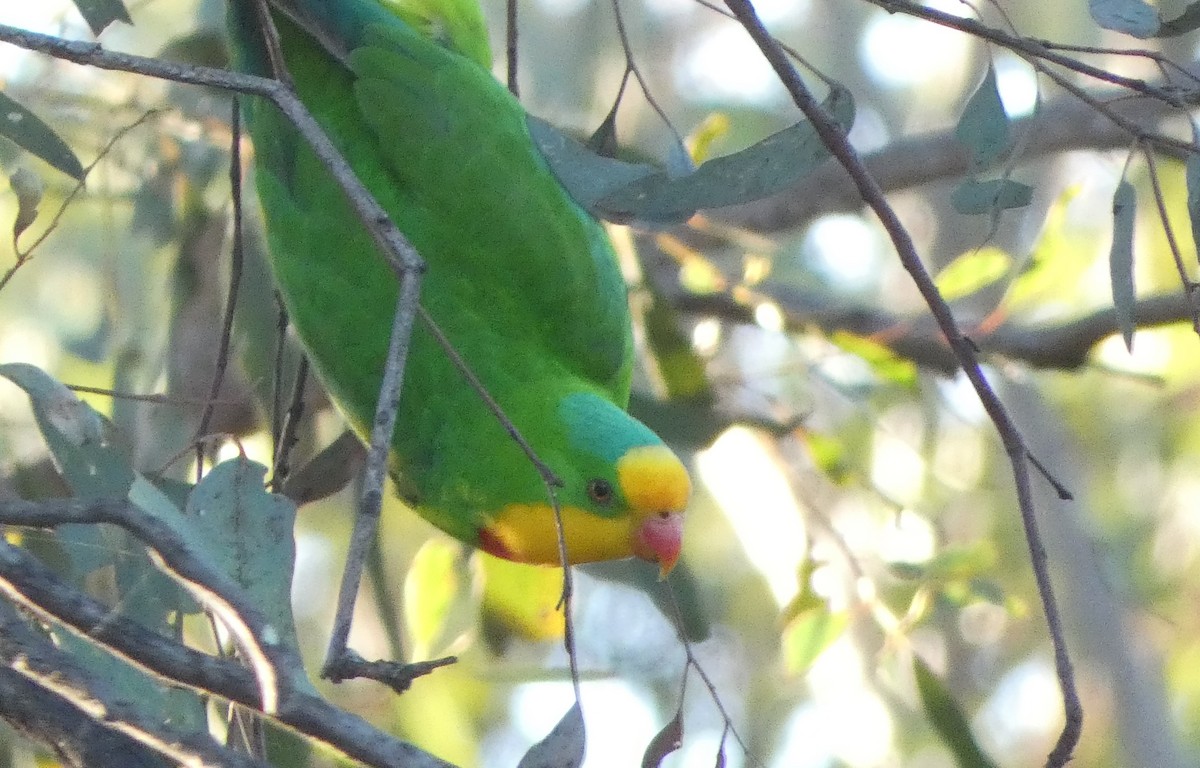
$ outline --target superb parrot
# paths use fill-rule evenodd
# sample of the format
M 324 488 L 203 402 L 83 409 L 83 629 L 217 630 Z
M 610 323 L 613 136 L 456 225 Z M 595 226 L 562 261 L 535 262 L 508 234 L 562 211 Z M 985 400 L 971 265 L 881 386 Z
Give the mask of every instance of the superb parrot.
M 539 456 L 564 483 L 558 492 L 569 562 L 576 563 L 636 556 L 658 563 L 664 577 L 679 556 L 690 483 L 685 467 L 653 431 L 626 413 L 634 354 L 626 286 L 604 228 L 559 184 L 530 136 L 522 106 L 493 76 L 486 30 L 477 0 L 271 0 L 286 65 L 300 97 L 427 264 L 421 290 L 421 303 Z M 290 318 L 324 385 L 360 438 L 370 433 L 398 291 L 397 283 L 335 182 L 286 119 L 264 100 L 247 107 L 247 123 L 256 150 L 257 186 L 266 222 L 273 271 Z M 402 495 L 420 514 L 450 535 L 495 555 L 526 563 L 559 564 L 558 532 L 542 477 L 425 328 L 418 324 L 413 331 L 390 467 Z M 234 62 L 242 71 L 272 75 L 252 0 L 231 0 L 229 20 Z

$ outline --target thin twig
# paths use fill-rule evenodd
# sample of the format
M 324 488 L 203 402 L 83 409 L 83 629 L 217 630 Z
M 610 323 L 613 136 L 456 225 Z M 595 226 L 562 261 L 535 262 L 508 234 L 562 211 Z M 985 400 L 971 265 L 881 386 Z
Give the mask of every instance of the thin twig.
M 1050 577 L 1047 558 L 1038 529 L 1030 487 L 1026 448 L 1022 437 L 980 368 L 974 348 L 960 330 L 952 313 L 923 264 L 907 231 L 875 181 L 867 171 L 839 125 L 823 110 L 790 64 L 785 54 L 769 35 L 748 0 L 724 0 L 746 29 L 823 142 L 854 181 L 864 201 L 879 219 L 896 249 L 902 264 L 909 273 L 951 347 L 960 365 L 1001 437 L 1012 468 L 1018 501 L 1034 574 L 1054 651 L 1057 673 L 1063 697 L 1065 724 L 1057 744 L 1048 757 L 1047 765 L 1057 768 L 1067 763 L 1078 741 L 1082 724 L 1082 711 L 1068 653 L 1060 614 Z
M 616 27 L 626 62 L 627 75 L 631 72 L 637 81 L 645 99 L 675 138 L 680 147 L 683 143 L 683 139 L 664 110 L 653 96 L 648 84 L 635 61 L 618 0 L 611 0 Z M 622 85 L 622 93 L 624 86 L 624 79 Z
M 506 74 L 508 91 L 515 97 L 519 97 L 518 39 L 519 32 L 518 17 L 518 5 L 517 0 L 506 0 Z
M 1182 285 L 1184 295 L 1193 309 L 1192 324 L 1195 332 L 1200 335 L 1200 307 L 1196 306 L 1197 289 L 1200 285 L 1189 275 L 1178 243 L 1169 219 L 1165 198 L 1161 185 L 1157 164 L 1153 147 L 1143 144 L 1142 149 L 1147 162 L 1150 179 L 1159 218 Z
M 147 394 L 127 393 L 105 388 L 71 384 L 64 384 L 67 388 L 75 392 L 105 396 L 115 399 L 149 403 L 168 406 L 186 407 L 206 404 L 213 401 L 208 398 L 188 398 L 162 394 Z M 216 404 L 227 405 L 234 404 L 238 401 L 226 399 L 217 399 Z
M 229 363 L 234 319 L 244 264 L 242 207 L 236 204 L 233 208 L 233 228 L 230 258 L 230 280 L 227 293 L 214 372 L 207 400 L 194 439 L 207 433 L 214 413 L 218 396 L 222 387 Z M 241 135 L 240 112 L 238 100 L 235 96 L 231 101 L 231 135 L 229 176 L 232 198 L 240 201 L 242 186 L 240 133 Z
M 275 435 L 275 453 L 273 460 L 271 485 L 273 489 L 281 489 L 290 475 L 290 465 L 291 453 L 298 441 L 298 431 L 304 411 L 304 400 L 310 364 L 307 355 L 301 355 L 296 367 L 290 404 L 282 416 L 279 430 Z M 276 388 L 277 392 L 281 385 L 277 379 Z
M 94 168 L 105 159 L 119 141 L 132 131 L 152 118 L 160 115 L 162 110 L 152 109 L 147 111 L 130 124 L 119 129 L 101 149 L 96 158 L 83 169 L 83 174 L 59 205 L 49 224 L 27 248 L 19 249 L 15 240 L 13 244 L 16 252 L 16 262 L 0 278 L 0 291 L 10 282 L 18 270 L 32 259 L 34 253 L 56 230 L 62 218 L 75 198 L 83 192 L 87 179 Z M 9 29 L 0 24 L 0 32 Z

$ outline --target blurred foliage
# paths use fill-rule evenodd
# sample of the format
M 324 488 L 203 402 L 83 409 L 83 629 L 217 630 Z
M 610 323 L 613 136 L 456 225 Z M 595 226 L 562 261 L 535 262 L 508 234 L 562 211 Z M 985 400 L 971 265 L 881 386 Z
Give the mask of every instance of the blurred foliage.
M 664 585 L 637 562 L 580 569 L 575 620 L 590 765 L 663 764 L 914 766 L 1041 764 L 1062 725 L 1053 662 L 1004 451 L 964 379 L 919 365 L 902 344 L 929 327 L 924 308 L 874 220 L 854 209 L 756 232 L 738 210 L 709 212 L 669 231 L 617 231 L 644 348 L 634 409 L 690 458 L 697 477 L 682 568 Z M 999 47 L 863 2 L 760 3 L 772 31 L 854 96 L 856 145 L 880 152 L 928 132 L 951 135 L 945 152 L 966 152 L 969 170 L 891 190 L 893 203 L 968 334 L 981 343 L 1007 322 L 1023 334 L 1030 355 L 987 356 L 987 373 L 1042 466 L 1075 497 L 1068 503 L 1035 474 L 1035 498 L 1086 709 L 1078 766 L 1193 765 L 1200 754 L 1200 482 L 1200 346 L 1187 314 L 1150 328 L 1135 300 L 1188 294 L 1155 202 L 1157 183 L 1185 273 L 1195 276 L 1196 155 L 1145 160 L 1144 148 L 1095 151 L 1083 125 L 1073 151 L 1027 158 L 1018 107 L 1068 96 Z M 167 398 L 152 402 L 82 390 L 78 396 L 108 435 L 103 453 L 78 460 L 116 462 L 99 474 L 178 512 L 196 498 L 193 442 L 211 385 L 230 269 L 229 100 L 215 91 L 88 69 L 0 46 L 0 91 L 59 136 L 26 153 L 0 138 L 0 227 L 23 229 L 0 247 L 1 270 L 20 263 L 0 291 L 0 364 L 28 363 L 71 385 Z M 390 657 L 399 638 L 409 659 L 456 653 L 461 663 L 420 680 L 401 698 L 375 685 L 315 683 L 342 706 L 460 766 L 514 766 L 536 741 L 575 754 L 578 734 L 561 642 L 558 573 L 493 562 L 444 538 L 388 494 L 376 583 L 363 592 L 352 645 L 367 657 Z M 633 51 L 657 101 L 698 160 L 730 155 L 796 123 L 797 115 L 734 23 L 686 0 L 621 4 Z M 606 1 L 543 0 L 520 7 L 522 98 L 533 113 L 586 136 L 608 115 L 625 63 Z M 278 350 L 278 320 L 250 199 L 248 236 L 234 330 L 235 362 L 218 394 L 204 467 L 242 451 L 271 466 L 271 431 L 293 394 L 297 349 Z M 86 527 L 61 536 L 14 530 L 5 534 L 146 621 L 209 649 L 217 642 L 185 601 L 172 608 L 144 597 L 170 591 L 136 546 Z M 316 677 L 354 499 L 348 488 L 298 509 L 292 598 L 297 642 Z M 6 383 L 0 391 L 0 474 L 6 499 L 109 492 L 75 484 L 86 474 L 23 391 Z M 108 24 L 105 47 L 204 63 L 220 62 L 218 1 L 147 0 L 130 4 L 134 25 Z M 1046 13 L 1044 3 L 1014 0 L 1003 11 L 1022 34 L 1080 46 L 1131 45 L 1100 29 L 1080 2 Z M 632 86 L 614 128 L 639 157 L 667 158 L 679 142 Z M 343 433 L 341 420 L 310 381 L 292 462 L 296 469 Z M 1113 307 L 1116 319 L 1078 359 L 1038 347 L 1051 328 Z M 34 10 L 0 9 L 0 21 L 87 39 L 87 25 L 65 1 Z M 280 764 L 333 764 L 272 730 L 267 740 Z M 1088 61 L 1135 78 L 1160 76 L 1147 59 L 1093 54 Z M 1185 63 L 1196 45 L 1192 35 L 1136 43 Z M 38 749 L 3 731 L 0 762 L 18 764 Z M 847 329 L 866 314 L 890 320 L 871 335 Z M 496 50 L 502 50 L 502 4 L 488 4 Z M 24 369 L 34 402 L 55 387 Z M 61 166 L 92 168 L 81 193 Z M 245 541 L 244 561 L 261 569 L 259 542 Z M 788 306 L 782 295 L 819 296 L 812 306 Z

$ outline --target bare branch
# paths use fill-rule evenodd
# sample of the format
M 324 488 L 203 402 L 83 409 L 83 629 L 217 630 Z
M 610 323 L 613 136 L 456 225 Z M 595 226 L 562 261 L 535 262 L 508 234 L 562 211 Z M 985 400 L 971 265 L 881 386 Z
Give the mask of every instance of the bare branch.
M 821 108 L 777 44 L 769 35 L 748 0 L 726 0 L 726 4 L 750 34 L 796 103 L 834 156 L 853 180 L 863 200 L 876 215 L 892 240 L 901 262 L 912 278 L 999 434 L 1009 456 L 1032 565 L 1055 654 L 1056 668 L 1062 690 L 1066 725 L 1046 764 L 1056 767 L 1065 765 L 1078 741 L 1082 724 L 1082 711 L 1068 654 L 1060 615 L 1050 578 L 1048 561 L 1040 538 L 1032 500 L 1027 459 L 1028 451 L 1019 432 L 981 370 L 971 341 L 960 331 L 953 315 L 921 261 L 909 234 L 887 201 L 884 192 L 867 170 L 837 123 Z
M 166 681 L 209 694 L 261 711 L 259 689 L 252 672 L 238 663 L 201 653 L 146 629 L 132 620 L 113 614 L 108 607 L 66 585 L 36 558 L 19 548 L 0 542 L 0 588 L 6 596 L 51 622 L 60 623 L 88 641 L 98 643 L 129 662 Z M 277 713 L 268 716 L 274 721 L 325 744 L 347 756 L 379 768 L 398 766 L 405 768 L 452 768 L 446 763 L 405 742 L 396 739 L 299 686 L 285 690 Z M 0 517 L 11 518 L 12 503 L 0 504 Z M 17 511 L 32 506 L 29 502 L 19 502 Z

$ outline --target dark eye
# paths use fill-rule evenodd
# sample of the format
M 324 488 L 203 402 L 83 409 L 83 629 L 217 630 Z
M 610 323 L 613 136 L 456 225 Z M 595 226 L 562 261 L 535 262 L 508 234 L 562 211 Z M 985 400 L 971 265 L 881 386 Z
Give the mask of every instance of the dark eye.
M 587 491 L 590 498 L 595 502 L 599 504 L 606 505 L 612 501 L 614 493 L 612 484 L 605 480 L 601 479 L 592 479 L 587 486 Z

